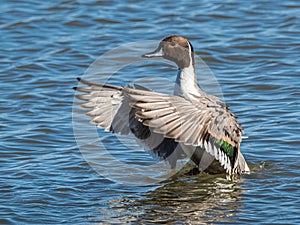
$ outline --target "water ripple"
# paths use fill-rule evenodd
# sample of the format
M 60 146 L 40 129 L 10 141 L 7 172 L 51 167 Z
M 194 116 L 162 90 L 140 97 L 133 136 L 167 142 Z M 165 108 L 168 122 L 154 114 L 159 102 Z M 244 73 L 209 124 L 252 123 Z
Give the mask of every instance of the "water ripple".
M 121 224 L 126 221 L 134 223 L 185 223 L 189 224 L 208 223 L 247 224 L 268 223 L 299 224 L 299 185 L 300 169 L 299 165 L 300 101 L 300 71 L 299 44 L 300 30 L 299 3 L 293 0 L 283 2 L 255 0 L 250 3 L 246 1 L 205 1 L 175 2 L 143 1 L 134 3 L 118 1 L 71 1 L 67 0 L 51 1 L 24 0 L 3 2 L 0 9 L 1 46 L 0 55 L 1 124 L 0 161 L 1 168 L 0 185 L 0 224 L 46 223 L 59 224 L 106 223 Z M 76 77 L 81 76 L 92 62 L 105 52 L 125 43 L 154 39 L 159 40 L 170 34 L 182 34 L 190 39 L 198 55 L 206 62 L 217 78 L 223 91 L 225 101 L 238 116 L 248 138 L 243 140 L 242 147 L 253 173 L 233 182 L 218 176 L 200 176 L 192 177 L 178 175 L 158 184 L 139 187 L 130 187 L 115 183 L 95 172 L 79 152 L 73 132 L 72 123 L 73 86 L 77 85 Z M 126 67 L 118 73 L 113 83 L 124 85 L 131 81 L 155 75 L 175 79 L 176 68 L 160 63 L 153 62 Z M 152 159 L 140 149 L 128 150 L 126 146 L 120 145 L 115 136 L 100 131 L 112 153 L 129 166 L 120 172 L 132 174 L 134 170 L 130 165 L 148 165 Z M 149 81 L 148 85 L 154 88 L 160 83 Z M 164 92 L 171 88 L 164 85 Z M 199 82 L 203 74 L 199 73 Z M 144 181 L 151 183 L 148 177 Z

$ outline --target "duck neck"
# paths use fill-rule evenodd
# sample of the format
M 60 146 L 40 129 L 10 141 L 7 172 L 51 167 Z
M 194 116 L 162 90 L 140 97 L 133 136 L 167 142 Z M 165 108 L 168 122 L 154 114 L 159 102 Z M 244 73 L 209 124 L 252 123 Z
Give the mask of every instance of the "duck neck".
M 174 95 L 177 95 L 182 96 L 189 99 L 199 95 L 199 88 L 197 84 L 196 75 L 193 61 L 191 61 L 189 66 L 188 67 L 180 68 L 179 67 L 178 72 L 176 80 L 176 84 L 174 90 Z

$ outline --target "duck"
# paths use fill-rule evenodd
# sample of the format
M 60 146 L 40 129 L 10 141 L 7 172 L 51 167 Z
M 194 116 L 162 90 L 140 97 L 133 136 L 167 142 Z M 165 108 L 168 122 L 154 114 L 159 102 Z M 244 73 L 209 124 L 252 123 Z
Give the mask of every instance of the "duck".
M 75 96 L 81 100 L 81 107 L 88 108 L 87 116 L 92 117 L 91 122 L 106 131 L 124 135 L 133 134 L 137 141 L 155 157 L 168 162 L 171 168 L 175 168 L 178 160 L 188 158 L 194 164 L 197 171 L 215 174 L 224 173 L 229 175 L 250 173 L 249 167 L 240 149 L 243 132 L 242 126 L 238 123 L 237 118 L 227 105 L 222 102 L 218 97 L 209 94 L 202 90 L 197 84 L 193 46 L 187 38 L 179 35 L 172 35 L 163 39 L 154 51 L 140 56 L 144 58 L 162 58 L 174 62 L 178 68 L 173 95 L 157 92 L 140 85 L 135 84 L 131 86 L 117 86 L 109 84 L 98 83 L 78 78 L 80 86 L 75 88 L 80 93 Z

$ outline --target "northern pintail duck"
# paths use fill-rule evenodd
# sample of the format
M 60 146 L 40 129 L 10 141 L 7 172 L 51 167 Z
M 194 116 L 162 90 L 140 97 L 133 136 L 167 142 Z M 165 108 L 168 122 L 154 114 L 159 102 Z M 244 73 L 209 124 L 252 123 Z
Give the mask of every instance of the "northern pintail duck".
M 77 79 L 86 87 L 78 87 L 77 90 L 86 93 L 77 95 L 77 98 L 86 101 L 80 105 L 91 109 L 86 115 L 93 117 L 92 122 L 96 123 L 99 127 L 115 133 L 126 134 L 132 133 L 145 148 L 149 149 L 156 156 L 169 162 L 173 169 L 176 165 L 176 161 L 187 156 L 194 162 L 199 170 L 214 173 L 241 174 L 251 172 L 240 150 L 243 132 L 242 127 L 238 124 L 236 116 L 230 111 L 227 105 L 221 102 L 219 98 L 205 93 L 197 84 L 195 71 L 193 47 L 187 39 L 181 36 L 169 36 L 162 40 L 155 51 L 141 56 L 146 58 L 161 57 L 176 63 L 178 67 L 178 73 L 173 96 L 156 92 L 138 85 L 131 87 L 123 87 L 91 82 L 81 79 Z

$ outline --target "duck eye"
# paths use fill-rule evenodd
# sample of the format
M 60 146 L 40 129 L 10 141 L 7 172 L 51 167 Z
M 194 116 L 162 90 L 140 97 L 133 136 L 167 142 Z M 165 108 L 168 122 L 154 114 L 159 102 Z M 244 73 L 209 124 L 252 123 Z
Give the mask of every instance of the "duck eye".
M 172 42 L 171 41 L 170 46 L 174 47 L 176 44 Z

